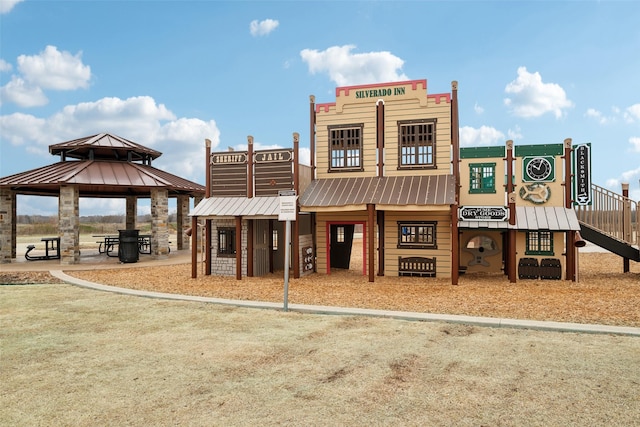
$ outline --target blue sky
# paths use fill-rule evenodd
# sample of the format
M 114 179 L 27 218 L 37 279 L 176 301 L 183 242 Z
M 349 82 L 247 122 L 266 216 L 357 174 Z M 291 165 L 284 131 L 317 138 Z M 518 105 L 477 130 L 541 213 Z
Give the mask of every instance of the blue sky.
M 335 86 L 427 78 L 429 93 L 450 92 L 451 80 L 458 80 L 462 146 L 503 145 L 508 138 L 519 144 L 552 144 L 571 137 L 576 144 L 592 142 L 594 183 L 620 192 L 620 182 L 630 182 L 632 199 L 640 200 L 640 3 L 635 1 L 247 1 L 62 1 L 0 0 L 0 176 L 7 176 L 59 161 L 47 151 L 51 144 L 104 132 L 114 133 L 164 153 L 153 165 L 204 185 L 204 138 L 213 140 L 214 150 L 245 149 L 248 135 L 253 135 L 258 149 L 292 145 L 292 132 L 299 132 L 303 159 L 309 160 L 309 95 L 315 95 L 317 103 L 335 101 Z M 81 199 L 80 215 L 125 213 L 123 200 Z M 19 197 L 18 214 L 56 214 L 57 198 Z

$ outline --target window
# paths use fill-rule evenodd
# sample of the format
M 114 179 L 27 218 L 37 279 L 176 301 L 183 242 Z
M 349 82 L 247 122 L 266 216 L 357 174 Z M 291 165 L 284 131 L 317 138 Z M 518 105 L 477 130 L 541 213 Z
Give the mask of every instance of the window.
M 526 239 L 526 247 L 525 254 L 532 255 L 554 255 L 553 244 L 553 233 L 549 231 L 528 231 Z
M 339 227 L 336 227 L 336 242 L 339 243 L 344 243 L 345 241 L 345 227 L 341 226 L 337 226 Z
M 415 121 L 398 122 L 399 130 L 399 163 L 398 168 L 401 169 L 435 167 L 435 128 L 436 120 L 417 120 Z
M 329 171 L 362 170 L 362 141 L 363 125 L 349 125 L 347 126 L 341 126 L 329 127 L 329 140 L 330 160 Z
M 217 253 L 219 257 L 235 257 L 236 251 L 236 232 L 235 228 L 226 227 L 224 228 L 218 228 L 218 246 Z
M 437 222 L 398 222 L 398 248 L 420 248 L 437 249 L 436 238 L 436 228 Z
M 470 165 L 470 180 L 469 193 L 495 193 L 495 171 L 496 163 L 474 163 Z
M 272 236 L 272 249 L 275 251 L 279 250 L 278 249 L 278 231 L 277 229 L 273 229 Z

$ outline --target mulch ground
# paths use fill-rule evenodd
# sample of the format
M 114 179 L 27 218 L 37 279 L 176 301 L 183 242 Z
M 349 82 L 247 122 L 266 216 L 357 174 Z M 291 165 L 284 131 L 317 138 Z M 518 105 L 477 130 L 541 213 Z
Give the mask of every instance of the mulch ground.
M 622 274 L 622 259 L 609 253 L 582 253 L 580 257 L 580 277 L 578 282 L 559 280 L 520 280 L 513 285 L 502 274 L 494 275 L 467 274 L 460 276 L 459 286 L 451 286 L 449 279 L 432 279 L 405 277 L 376 277 L 374 283 L 368 282 L 367 277 L 353 270 L 335 271 L 331 275 L 315 274 L 298 279 L 291 278 L 289 284 L 289 303 L 335 306 L 507 318 L 602 324 L 640 327 L 640 264 L 632 262 L 630 273 Z M 204 276 L 200 270 L 196 279 L 191 279 L 191 264 L 171 266 L 83 271 L 66 271 L 69 275 L 94 282 L 133 289 L 231 299 L 278 302 L 283 302 L 283 273 L 239 280 L 222 276 Z M 61 281 L 44 272 L 0 274 L 0 284 L 57 283 Z

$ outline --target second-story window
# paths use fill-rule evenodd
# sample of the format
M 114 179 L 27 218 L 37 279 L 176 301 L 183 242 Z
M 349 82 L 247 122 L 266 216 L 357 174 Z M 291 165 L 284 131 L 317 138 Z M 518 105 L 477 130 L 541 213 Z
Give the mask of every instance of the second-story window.
M 329 171 L 362 170 L 362 140 L 363 126 L 361 125 L 336 126 L 331 126 L 328 128 L 329 132 L 329 144 L 330 156 Z
M 398 169 L 425 168 L 431 168 L 435 167 L 435 147 L 436 141 L 435 128 L 436 122 L 434 118 L 433 120 L 422 120 L 398 121 L 398 128 L 399 132 L 398 141 L 399 146 L 398 149 L 399 156 Z
M 469 193 L 496 193 L 495 184 L 495 171 L 496 163 L 473 163 L 469 165 L 470 171 L 470 178 Z

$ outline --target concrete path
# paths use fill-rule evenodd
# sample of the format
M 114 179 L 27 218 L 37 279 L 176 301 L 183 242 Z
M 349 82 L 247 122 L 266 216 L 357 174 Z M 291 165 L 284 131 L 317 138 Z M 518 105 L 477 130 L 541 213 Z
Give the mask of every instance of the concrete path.
M 586 324 L 546 321 L 538 321 L 453 315 L 354 308 L 349 308 L 296 304 L 287 304 L 289 311 L 318 314 L 345 315 L 357 315 L 390 318 L 417 321 L 432 321 L 454 323 L 499 328 L 515 328 L 562 332 L 609 334 L 632 336 L 640 337 L 640 328 L 591 324 Z M 284 303 L 234 300 L 206 297 L 172 294 L 128 289 L 100 284 L 72 277 L 59 270 L 51 270 L 50 272 L 53 276 L 70 284 L 97 290 L 136 296 L 183 301 L 190 301 L 231 305 L 239 307 L 284 310 Z

